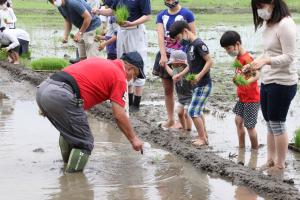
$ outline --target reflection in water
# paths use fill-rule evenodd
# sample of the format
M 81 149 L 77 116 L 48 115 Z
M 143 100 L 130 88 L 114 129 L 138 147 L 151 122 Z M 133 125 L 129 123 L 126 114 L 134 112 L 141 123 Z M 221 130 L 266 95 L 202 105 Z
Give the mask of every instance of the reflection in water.
M 251 150 L 250 157 L 248 164 L 245 166 L 247 166 L 252 169 L 256 169 L 257 168 L 257 164 L 258 150 Z M 245 165 L 245 157 L 246 149 L 244 148 L 239 148 L 238 154 L 237 161 L 238 164 Z
M 89 184 L 88 180 L 85 175 L 84 173 L 78 173 L 74 174 L 64 174 L 60 177 L 59 178 L 59 187 L 60 191 L 56 194 L 52 194 L 49 196 L 54 196 L 50 199 L 55 200 L 73 200 L 77 199 L 88 200 L 94 200 L 94 195 L 93 186 Z
M 235 190 L 235 196 L 234 196 L 236 200 L 257 200 L 258 197 L 257 194 L 256 194 L 245 187 L 243 186 L 238 186 Z

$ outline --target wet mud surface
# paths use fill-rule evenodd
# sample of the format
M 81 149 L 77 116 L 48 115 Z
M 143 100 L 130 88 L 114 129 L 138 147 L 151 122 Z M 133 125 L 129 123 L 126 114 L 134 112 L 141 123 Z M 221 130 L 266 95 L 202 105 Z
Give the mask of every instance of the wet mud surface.
M 190 140 L 192 136 L 188 136 L 184 135 L 180 132 L 172 131 L 162 131 L 156 124 L 164 118 L 164 111 L 162 106 L 158 106 L 144 105 L 140 113 L 131 115 L 131 121 L 138 135 L 144 140 L 157 145 L 162 148 L 169 151 L 182 158 L 191 162 L 194 167 L 204 170 L 213 175 L 219 175 L 231 181 L 233 184 L 246 186 L 252 189 L 259 194 L 271 199 L 300 199 L 299 191 L 292 183 L 289 179 L 284 179 L 271 176 L 262 173 L 249 167 L 239 165 L 230 160 L 220 157 L 211 147 L 198 149 L 192 146 Z M 8 70 L 15 81 L 21 81 L 25 80 L 30 82 L 31 84 L 36 85 L 46 78 L 50 74 L 44 74 L 33 72 L 29 69 L 18 66 L 14 66 L 4 62 L 0 62 L 0 66 L 5 69 Z M 109 104 L 105 103 L 100 106 L 98 106 L 91 110 L 91 114 L 114 125 L 114 122 Z M 155 92 L 147 92 L 150 96 Z

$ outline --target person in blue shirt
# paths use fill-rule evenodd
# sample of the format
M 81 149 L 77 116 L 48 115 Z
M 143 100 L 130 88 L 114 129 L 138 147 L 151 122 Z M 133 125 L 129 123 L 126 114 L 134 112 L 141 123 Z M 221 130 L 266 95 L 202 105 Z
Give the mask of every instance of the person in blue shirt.
M 159 47 L 159 52 L 157 53 L 152 73 L 155 75 L 160 77 L 162 81 L 164 90 L 165 103 L 167 114 L 168 119 L 160 125 L 163 129 L 171 128 L 175 124 L 174 113 L 174 86 L 172 78 L 165 69 L 166 66 L 171 53 L 175 50 L 183 50 L 183 47 L 178 40 L 170 38 L 169 34 L 169 30 L 172 24 L 176 21 L 183 20 L 187 22 L 192 32 L 196 35 L 195 21 L 195 17 L 191 11 L 183 7 L 179 4 L 179 0 L 164 0 L 165 5 L 167 8 L 158 13 L 156 22 L 157 26 L 158 41 Z
M 144 23 L 150 20 L 151 12 L 151 7 L 150 0 L 110 0 L 111 4 L 110 8 L 106 9 L 96 9 L 92 11 L 96 14 L 107 16 L 112 16 L 119 6 L 126 6 L 129 12 L 129 16 L 127 20 L 121 24 L 118 32 L 117 41 L 117 57 L 120 58 L 123 53 L 127 53 L 133 51 L 139 52 L 143 59 L 145 64 L 147 57 L 147 44 L 146 31 Z M 143 88 L 145 83 L 145 79 L 136 79 L 131 85 L 130 83 L 128 88 L 129 98 L 130 112 L 135 112 L 139 111 L 140 104 L 143 91 Z
M 65 29 L 63 41 L 65 43 L 67 43 L 70 32 L 72 28 L 72 25 L 76 26 L 79 30 L 74 36 L 74 41 L 78 43 L 79 56 L 81 60 L 91 57 L 97 56 L 97 44 L 93 41 L 96 33 L 96 28 L 100 26 L 101 22 L 98 16 L 94 16 L 91 11 L 91 8 L 85 0 L 49 0 L 50 3 L 57 7 L 62 16 L 64 17 L 65 21 L 64 29 Z

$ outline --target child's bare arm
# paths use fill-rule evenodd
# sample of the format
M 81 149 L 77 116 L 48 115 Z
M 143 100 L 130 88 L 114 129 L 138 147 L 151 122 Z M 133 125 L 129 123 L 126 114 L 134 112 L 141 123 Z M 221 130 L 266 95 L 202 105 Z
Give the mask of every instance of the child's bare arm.
M 251 77 L 247 80 L 249 84 L 258 80 L 260 76 L 260 73 L 257 69 L 256 74 L 254 77 Z
M 206 63 L 201 72 L 196 75 L 195 80 L 195 81 L 199 82 L 201 79 L 201 78 L 205 76 L 205 74 L 207 74 L 212 66 L 213 66 L 213 61 L 210 55 L 208 54 L 204 56 L 203 55 L 203 59 L 207 62 Z
M 166 64 L 165 69 L 170 76 L 172 77 L 173 75 L 173 70 L 168 66 L 170 65 L 167 65 Z
M 189 72 L 189 66 L 187 66 L 183 71 L 179 73 L 174 76 L 173 75 L 173 80 L 176 81 L 180 80 L 185 74 Z

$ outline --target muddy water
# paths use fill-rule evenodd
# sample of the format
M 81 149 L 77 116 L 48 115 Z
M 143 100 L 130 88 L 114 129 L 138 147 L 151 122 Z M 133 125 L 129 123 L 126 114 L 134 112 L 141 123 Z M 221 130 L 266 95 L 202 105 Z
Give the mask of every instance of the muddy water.
M 47 199 L 88 199 L 138 199 L 154 199 L 214 199 L 262 199 L 253 192 L 242 186 L 232 186 L 230 182 L 205 174 L 167 152 L 154 147 L 147 147 L 143 156 L 132 151 L 127 141 L 115 127 L 92 118 L 90 118 L 90 125 L 95 137 L 95 148 L 84 173 L 68 174 L 63 173 L 63 163 L 59 152 L 58 141 L 58 133 L 47 120 L 38 115 L 37 107 L 33 99 L 34 93 L 34 88 L 25 82 L 18 83 L 11 80 L 6 72 L 0 69 L 0 89 L 1 93 L 0 106 L 0 155 L 1 159 L 0 170 L 0 186 L 1 199 L 30 199 L 34 200 Z

